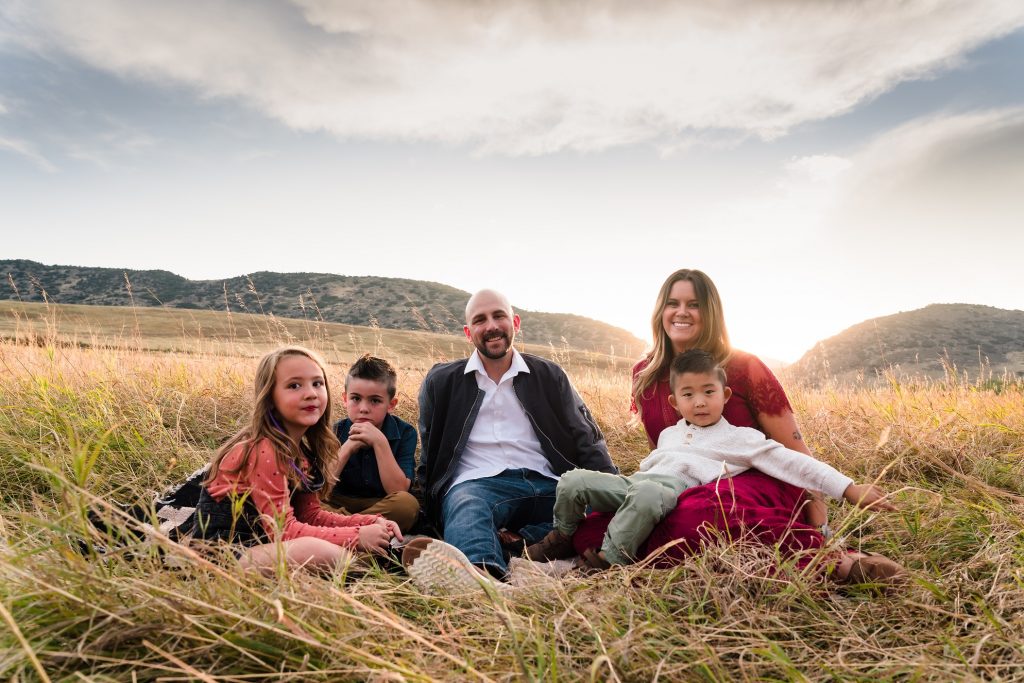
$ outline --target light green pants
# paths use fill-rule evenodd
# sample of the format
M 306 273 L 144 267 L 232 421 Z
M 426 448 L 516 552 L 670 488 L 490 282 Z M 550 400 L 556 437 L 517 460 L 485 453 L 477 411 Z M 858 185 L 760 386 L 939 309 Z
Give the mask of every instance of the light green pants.
M 557 486 L 554 507 L 554 524 L 556 529 L 570 536 L 575 532 L 588 507 L 600 512 L 614 512 L 615 516 L 609 525 L 601 548 L 608 562 L 615 564 L 627 564 L 636 560 L 637 548 L 645 541 L 655 525 L 660 521 L 676 506 L 678 496 L 686 487 L 682 479 L 671 475 L 638 473 L 629 476 L 617 475 L 576 468 L 562 475 Z

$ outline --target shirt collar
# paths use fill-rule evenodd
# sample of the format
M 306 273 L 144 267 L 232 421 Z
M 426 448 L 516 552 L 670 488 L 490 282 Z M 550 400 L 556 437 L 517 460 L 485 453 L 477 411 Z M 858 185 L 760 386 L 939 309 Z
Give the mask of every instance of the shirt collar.
M 730 424 L 723 415 L 717 422 L 711 425 L 704 427 L 690 423 L 683 418 L 680 418 L 679 422 L 684 426 L 699 430 L 712 431 L 710 430 L 718 431 L 730 428 Z
M 513 356 L 510 368 L 503 376 L 503 378 L 507 376 L 513 377 L 520 373 L 530 373 L 529 368 L 520 353 L 514 347 L 511 350 Z M 469 358 L 463 374 L 468 374 L 475 372 L 486 376 L 487 374 L 477 349 L 473 353 Z

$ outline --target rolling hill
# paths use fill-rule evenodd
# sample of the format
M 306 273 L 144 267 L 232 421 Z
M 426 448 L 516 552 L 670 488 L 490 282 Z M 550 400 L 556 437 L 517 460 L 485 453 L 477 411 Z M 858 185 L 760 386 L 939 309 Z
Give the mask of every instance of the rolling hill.
M 854 380 L 860 377 L 871 379 L 893 368 L 902 374 L 942 377 L 950 366 L 974 378 L 985 372 L 1000 375 L 1005 371 L 1017 376 L 1024 376 L 1024 311 L 1000 309 L 988 306 L 964 304 L 933 304 L 921 309 L 868 320 L 853 326 L 835 336 L 820 342 L 787 370 L 790 375 L 812 383 L 827 379 Z
M 114 306 L 138 306 L 272 314 L 279 317 L 312 320 L 400 330 L 409 330 L 462 335 L 463 312 L 470 294 L 445 284 L 407 279 L 310 273 L 259 272 L 221 280 L 190 280 L 167 271 L 47 265 L 27 260 L 4 260 L 0 262 L 0 273 L 7 275 L 9 286 L 0 297 L 28 302 Z M 517 310 L 523 320 L 522 342 L 585 350 L 632 358 L 640 357 L 645 343 L 621 328 L 577 315 Z

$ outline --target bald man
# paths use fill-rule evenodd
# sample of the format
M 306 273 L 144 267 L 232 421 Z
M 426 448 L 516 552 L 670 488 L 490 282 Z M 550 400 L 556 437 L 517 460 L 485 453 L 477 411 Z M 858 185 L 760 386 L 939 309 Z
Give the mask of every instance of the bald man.
M 600 429 L 559 365 L 537 356 L 520 353 L 512 346 L 521 323 L 505 296 L 493 290 L 482 290 L 472 295 L 466 308 L 465 335 L 475 348 L 468 359 L 435 365 L 424 378 L 419 395 L 419 425 L 422 447 L 417 479 L 423 493 L 426 513 L 448 542 L 457 547 L 475 564 L 502 579 L 507 571 L 507 559 L 497 532 L 502 528 L 517 531 L 528 543 L 537 542 L 551 527 L 555 490 L 559 476 L 570 469 L 581 468 L 616 473 Z

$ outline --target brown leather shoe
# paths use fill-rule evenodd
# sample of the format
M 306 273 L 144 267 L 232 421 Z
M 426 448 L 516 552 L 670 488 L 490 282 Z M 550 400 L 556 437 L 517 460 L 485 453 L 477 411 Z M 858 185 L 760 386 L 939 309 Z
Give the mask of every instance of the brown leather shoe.
M 542 540 L 526 548 L 526 553 L 529 559 L 536 561 L 545 561 L 570 558 L 576 555 L 571 537 L 554 528 Z

